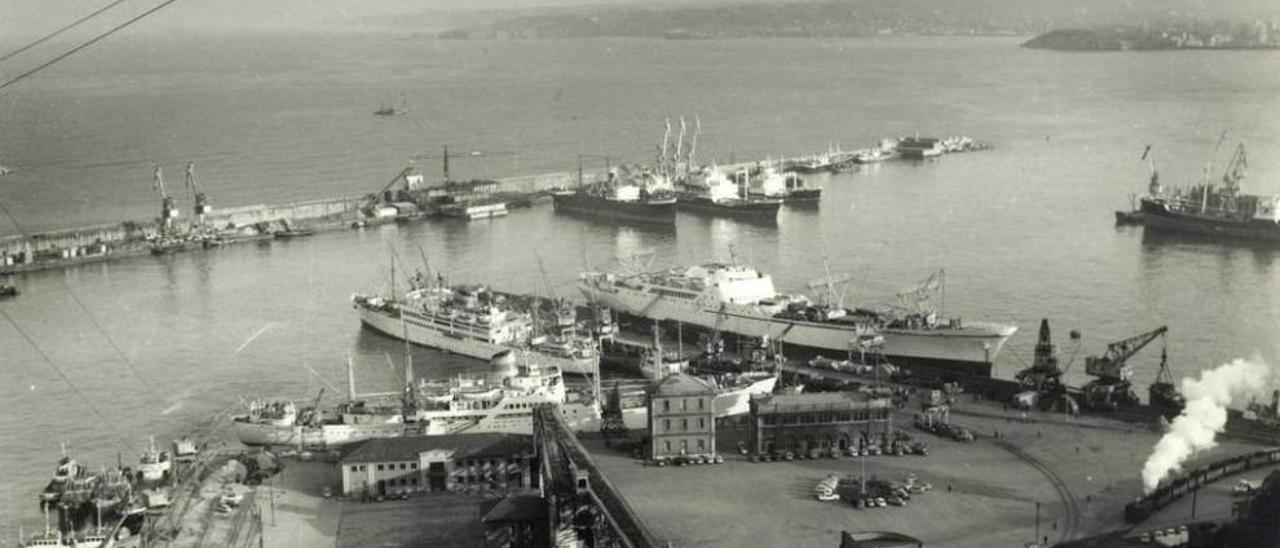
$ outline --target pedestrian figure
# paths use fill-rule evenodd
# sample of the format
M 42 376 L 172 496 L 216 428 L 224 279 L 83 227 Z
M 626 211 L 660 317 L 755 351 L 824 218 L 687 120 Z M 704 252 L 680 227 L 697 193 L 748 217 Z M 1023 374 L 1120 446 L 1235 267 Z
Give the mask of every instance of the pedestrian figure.
M 952 487 L 949 483 L 947 487 L 948 492 L 952 492 Z

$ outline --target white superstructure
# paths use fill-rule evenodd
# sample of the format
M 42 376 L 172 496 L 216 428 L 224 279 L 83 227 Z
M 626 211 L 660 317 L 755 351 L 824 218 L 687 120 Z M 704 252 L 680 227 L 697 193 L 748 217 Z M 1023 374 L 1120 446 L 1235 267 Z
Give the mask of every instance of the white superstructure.
M 485 360 L 505 351 L 513 351 L 520 362 L 545 367 L 554 367 L 565 373 L 594 376 L 599 362 L 599 352 L 591 338 L 576 331 L 571 308 L 556 316 L 559 321 L 551 333 L 540 333 L 531 314 L 497 304 L 493 295 L 483 288 L 467 289 L 449 287 L 438 283 L 409 291 L 401 301 L 377 296 L 353 295 L 352 300 L 363 324 L 387 335 L 421 345 Z
M 250 445 L 288 445 L 330 448 L 374 438 L 397 437 L 407 435 L 434 435 L 484 433 L 532 434 L 532 411 L 537 405 L 555 404 L 570 426 L 578 430 L 593 431 L 599 429 L 600 415 L 598 403 L 592 398 L 567 393 L 561 373 L 557 368 L 527 364 L 518 366 L 496 363 L 494 371 L 486 375 L 417 382 L 399 398 L 383 396 L 367 401 L 355 400 L 339 405 L 335 411 L 324 418 L 312 411 L 297 414 L 298 420 L 291 424 L 281 424 L 276 413 L 262 415 L 259 410 L 292 406 L 292 402 L 259 403 L 251 404 L 249 414 L 237 417 L 232 421 L 232 430 L 241 442 Z
M 931 311 L 901 315 L 890 315 L 867 311 L 816 305 L 804 296 L 779 294 L 770 276 L 747 266 L 713 263 L 635 275 L 590 272 L 579 275 L 579 289 L 589 301 L 629 314 L 653 320 L 672 321 L 754 338 L 767 337 L 776 341 L 842 356 L 848 352 L 854 339 L 863 335 L 882 335 L 884 354 L 894 360 L 921 365 L 955 365 L 985 375 L 1007 339 L 1017 330 L 1013 325 L 940 319 Z

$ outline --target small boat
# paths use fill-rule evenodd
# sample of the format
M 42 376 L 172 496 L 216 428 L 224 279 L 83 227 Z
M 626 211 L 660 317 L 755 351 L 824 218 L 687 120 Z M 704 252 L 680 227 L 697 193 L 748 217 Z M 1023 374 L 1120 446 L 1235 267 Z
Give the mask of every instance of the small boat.
M 403 94 L 401 94 L 399 103 L 393 102 L 390 104 L 384 104 L 372 113 L 376 116 L 396 116 L 406 114 L 409 110 L 406 103 L 405 103 Z
M 289 239 L 293 238 L 313 235 L 315 231 L 311 229 L 295 229 L 291 229 L 278 231 L 274 233 L 274 238 L 279 239 Z
M 1128 225 L 1138 225 L 1142 224 L 1142 213 L 1139 211 L 1125 211 L 1117 210 L 1115 213 L 1115 221 L 1117 226 Z
M 7 284 L 0 284 L 0 298 L 9 298 L 18 296 L 19 291 L 15 286 Z

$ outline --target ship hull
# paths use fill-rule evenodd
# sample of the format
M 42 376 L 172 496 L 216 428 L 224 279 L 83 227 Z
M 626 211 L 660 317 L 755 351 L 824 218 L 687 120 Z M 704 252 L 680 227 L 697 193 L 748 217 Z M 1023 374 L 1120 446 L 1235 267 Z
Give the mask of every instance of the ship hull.
M 400 317 L 360 304 L 355 304 L 363 325 L 390 337 L 403 340 L 407 337 L 410 343 L 484 360 L 488 360 L 503 351 L 512 351 L 518 363 L 524 363 L 543 367 L 552 366 L 559 368 L 561 372 L 568 374 L 588 375 L 595 374 L 599 362 L 598 354 L 593 358 L 576 358 L 554 355 L 526 348 L 512 347 L 491 342 L 459 332 L 449 332 L 429 326 L 425 323 L 410 316 L 401 321 Z
M 644 223 L 674 225 L 676 221 L 676 199 L 667 199 L 629 202 L 615 200 L 579 193 L 558 193 L 553 195 L 553 205 L 556 212 L 586 216 L 606 220 L 619 220 Z
M 1249 219 L 1233 219 L 1186 213 L 1171 210 L 1162 203 L 1144 199 L 1140 208 L 1142 224 L 1146 227 L 1161 230 L 1204 235 L 1222 238 L 1280 242 L 1280 224 L 1263 220 Z
M 869 327 L 851 323 L 823 323 L 779 318 L 754 313 L 742 307 L 726 307 L 721 310 L 706 308 L 696 300 L 676 301 L 619 290 L 607 290 L 581 283 L 580 289 L 586 298 L 625 314 L 649 320 L 678 322 L 690 326 L 755 338 L 767 336 L 773 340 L 781 340 L 793 356 L 816 355 L 838 358 L 848 355 L 851 341 L 868 331 Z M 989 376 L 993 362 L 1007 340 L 1016 330 L 1015 326 L 966 321 L 961 327 L 945 328 L 902 329 L 881 327 L 874 330 L 885 339 L 881 351 L 890 361 L 898 365 L 951 370 L 967 374 Z
M 703 196 L 688 194 L 680 194 L 677 199 L 677 205 L 680 209 L 692 212 L 720 215 L 766 219 L 771 219 L 775 218 L 782 204 L 782 200 L 738 200 L 717 202 Z

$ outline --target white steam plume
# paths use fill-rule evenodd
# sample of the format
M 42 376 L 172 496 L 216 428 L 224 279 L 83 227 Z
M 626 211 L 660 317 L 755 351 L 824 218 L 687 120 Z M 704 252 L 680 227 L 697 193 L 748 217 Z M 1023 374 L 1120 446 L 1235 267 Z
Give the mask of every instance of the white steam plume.
M 1194 452 L 1209 449 L 1216 445 L 1215 435 L 1223 430 L 1227 420 L 1227 408 L 1236 398 L 1265 393 L 1271 371 L 1261 359 L 1247 360 L 1237 359 L 1231 362 L 1202 372 L 1199 379 L 1187 378 L 1182 379 L 1182 391 L 1187 401 L 1186 407 L 1172 423 L 1168 431 L 1156 444 L 1152 453 L 1145 462 L 1142 472 L 1143 490 L 1148 493 L 1154 490 L 1169 473 L 1177 470 Z

